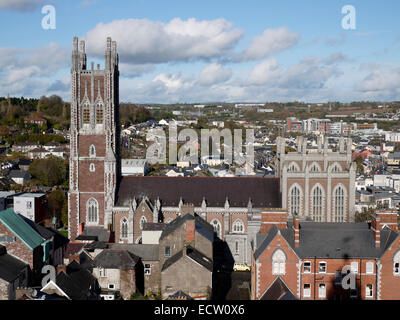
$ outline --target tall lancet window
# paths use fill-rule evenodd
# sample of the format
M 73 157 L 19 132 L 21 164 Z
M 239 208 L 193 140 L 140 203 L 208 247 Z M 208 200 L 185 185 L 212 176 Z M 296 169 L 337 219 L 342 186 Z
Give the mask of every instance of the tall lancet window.
M 345 220 L 345 194 L 344 190 L 342 186 L 339 186 L 335 189 L 334 194 L 334 208 L 335 218 L 335 222 L 344 222 Z
M 87 210 L 87 223 L 90 224 L 98 224 L 98 217 L 99 219 L 98 212 L 98 203 L 96 199 L 92 198 L 90 198 L 87 202 L 86 208 Z
M 89 124 L 90 122 L 90 108 L 89 103 L 85 102 L 82 109 L 82 115 L 83 123 L 85 124 Z
M 100 103 L 98 103 L 96 107 L 96 123 L 99 124 L 103 124 L 103 105 Z
M 314 221 L 318 222 L 322 222 L 323 220 L 323 193 L 322 188 L 318 185 L 313 189 L 312 194 L 312 217 Z
M 121 239 L 126 239 L 128 236 L 128 222 L 126 218 L 124 217 L 121 222 Z
M 300 213 L 301 194 L 300 189 L 299 187 L 295 185 L 292 189 L 291 187 L 290 196 L 290 212 L 292 215 L 295 214 L 299 215 Z

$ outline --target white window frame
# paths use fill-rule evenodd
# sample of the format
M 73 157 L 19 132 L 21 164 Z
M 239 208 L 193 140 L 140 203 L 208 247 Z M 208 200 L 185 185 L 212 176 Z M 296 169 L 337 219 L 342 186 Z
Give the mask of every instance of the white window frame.
M 308 298 L 312 297 L 311 296 L 311 284 L 305 283 L 303 286 L 303 297 Z M 308 289 L 306 289 L 306 284 L 308 287 Z
M 398 276 L 400 276 L 400 251 L 399 251 L 394 255 L 393 260 L 393 275 Z M 396 266 L 397 263 L 397 268 Z
M 242 219 L 239 218 L 235 220 L 232 226 L 232 232 L 237 233 L 243 233 L 245 228 L 244 229 L 244 224 L 242 220 Z
M 351 272 L 355 274 L 358 274 L 358 262 L 351 262 Z
M 373 284 L 367 284 L 365 288 L 366 292 L 365 293 L 365 297 L 368 298 L 373 298 Z M 370 285 L 370 289 L 369 287 Z
M 368 261 L 370 262 L 366 262 L 366 274 L 373 274 L 374 272 L 374 262 Z
M 94 163 L 91 163 L 89 169 L 90 172 L 95 172 L 95 167 Z
M 151 264 L 144 264 L 144 275 L 151 275 Z M 146 267 L 147 266 L 149 267 Z
M 305 261 L 303 265 L 303 273 L 308 274 L 312 273 L 311 272 L 311 261 Z M 306 264 L 309 264 L 309 269 L 307 272 L 306 269 Z
M 107 277 L 106 273 L 106 269 L 102 267 L 100 267 L 99 270 L 99 276 L 102 277 Z
M 286 272 L 286 256 L 284 252 L 280 249 L 279 249 L 275 251 L 272 256 L 272 274 L 275 275 L 284 275 Z
M 324 283 L 320 283 L 318 286 L 318 292 L 319 298 L 326 298 L 326 284 Z M 324 290 L 323 288 L 323 292 L 321 289 L 323 285 Z M 322 292 L 323 294 L 323 295 L 321 294 Z
M 326 274 L 327 272 L 327 262 L 325 261 L 320 261 L 318 265 L 318 273 L 321 273 Z M 321 271 L 321 265 L 324 264 L 325 266 L 324 271 Z

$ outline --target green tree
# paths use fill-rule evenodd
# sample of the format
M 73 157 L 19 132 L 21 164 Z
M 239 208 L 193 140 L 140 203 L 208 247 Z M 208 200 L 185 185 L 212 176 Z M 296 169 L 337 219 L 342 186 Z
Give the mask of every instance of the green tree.
M 62 212 L 66 202 L 66 198 L 64 193 L 60 190 L 54 190 L 49 194 L 47 198 L 48 202 L 47 203 L 50 215 L 57 218 L 57 221 L 63 221 Z
M 64 160 L 58 157 L 51 156 L 45 159 L 37 159 L 33 161 L 29 168 L 29 171 L 33 178 L 38 180 L 38 182 L 46 186 L 54 186 L 64 184 L 67 178 L 67 166 Z

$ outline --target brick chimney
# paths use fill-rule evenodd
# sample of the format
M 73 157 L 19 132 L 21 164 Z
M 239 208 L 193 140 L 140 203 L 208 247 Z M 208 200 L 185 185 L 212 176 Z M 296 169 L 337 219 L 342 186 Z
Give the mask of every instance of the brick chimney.
M 380 219 L 379 217 L 375 215 L 376 216 L 372 216 L 371 223 L 371 229 L 373 232 L 375 240 L 375 247 L 378 248 L 380 247 Z
M 57 268 L 57 276 L 60 272 L 64 272 L 64 274 L 67 274 L 66 269 L 66 265 L 64 264 L 62 265 L 58 265 Z
M 195 240 L 195 219 L 186 221 L 186 239 L 185 239 L 188 244 L 189 241 L 189 243 Z
M 299 247 L 300 245 L 300 230 L 299 232 L 300 227 L 299 220 L 297 215 L 293 214 L 293 227 L 292 227 L 294 231 L 294 237 L 295 247 Z
M 264 209 L 261 214 L 261 224 L 260 233 L 267 233 L 272 226 L 276 225 L 278 229 L 281 229 L 286 228 L 287 224 L 287 218 L 288 214 L 286 210 L 278 209 Z

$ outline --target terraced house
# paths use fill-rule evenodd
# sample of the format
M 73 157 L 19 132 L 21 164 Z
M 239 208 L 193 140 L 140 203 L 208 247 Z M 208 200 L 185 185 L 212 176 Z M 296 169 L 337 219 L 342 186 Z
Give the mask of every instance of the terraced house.
M 282 299 L 317 300 L 336 299 L 360 299 L 373 300 L 400 299 L 400 238 L 398 233 L 397 212 L 389 211 L 378 211 L 372 220 L 371 224 L 365 223 L 326 223 L 307 221 L 299 221 L 298 217 L 294 215 L 292 220 L 285 224 L 274 217 L 270 217 L 269 222 L 271 226 L 267 232 L 258 234 L 253 253 L 252 268 L 252 299 L 259 300 Z M 354 287 L 347 287 L 346 284 L 350 284 L 348 276 L 349 271 L 354 275 Z

